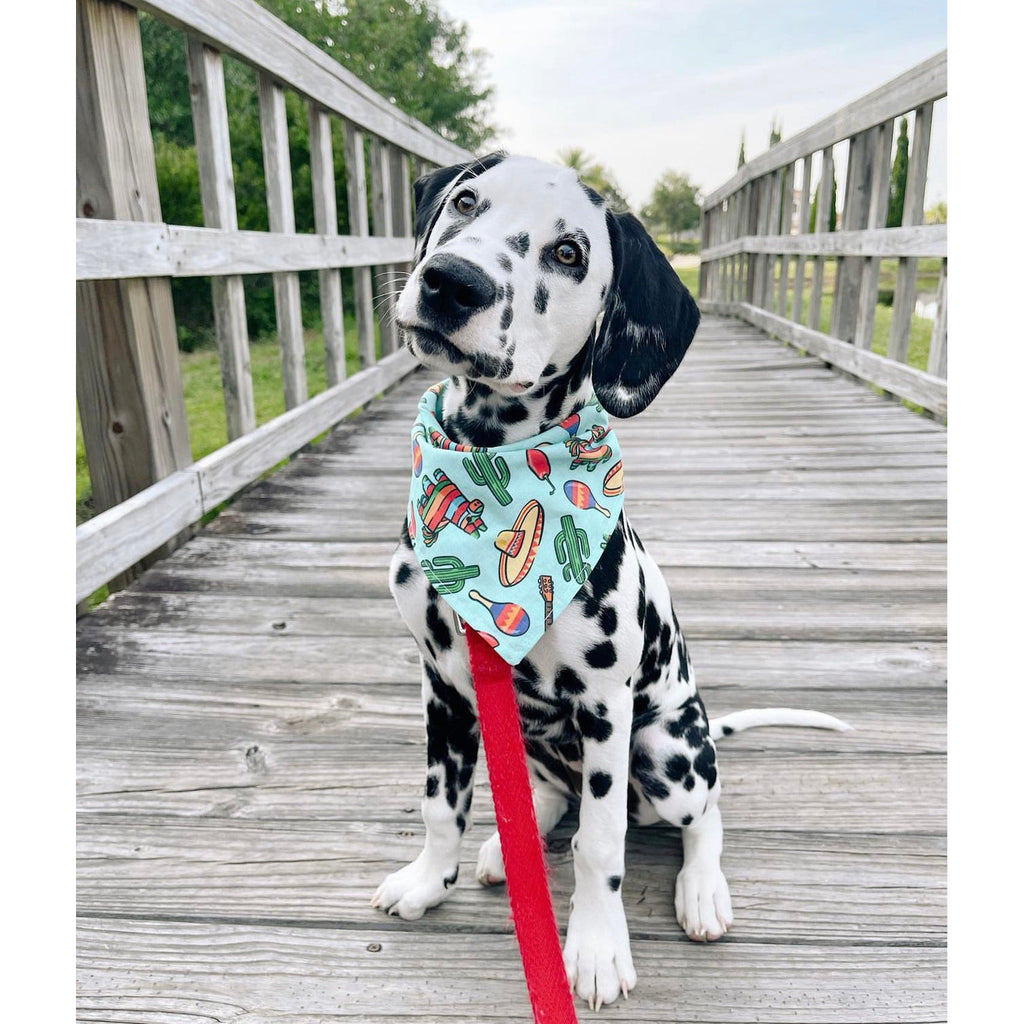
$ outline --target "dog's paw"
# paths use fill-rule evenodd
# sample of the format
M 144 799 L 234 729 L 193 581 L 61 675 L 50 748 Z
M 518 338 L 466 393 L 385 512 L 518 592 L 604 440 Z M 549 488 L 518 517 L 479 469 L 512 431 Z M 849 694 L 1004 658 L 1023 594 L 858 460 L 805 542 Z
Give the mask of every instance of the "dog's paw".
M 632 959 L 627 926 L 621 902 L 609 902 L 602 906 L 578 905 L 570 916 L 563 956 L 570 987 L 594 1010 L 615 1002 L 620 993 L 626 998 L 636 984 L 637 979 Z
M 503 884 L 506 879 L 505 870 L 499 836 L 496 831 L 489 839 L 482 844 L 479 851 L 476 869 L 476 878 L 481 885 L 489 887 Z
M 717 864 L 712 867 L 698 864 L 688 869 L 685 865 L 677 876 L 675 891 L 675 906 L 677 921 L 690 939 L 696 941 L 713 941 L 722 937 L 733 924 L 731 900 L 727 881 Z
M 452 891 L 458 876 L 457 867 L 448 875 L 430 863 L 424 853 L 417 859 L 386 878 L 377 889 L 371 900 L 371 906 L 410 921 L 419 919 L 427 909 L 441 903 Z

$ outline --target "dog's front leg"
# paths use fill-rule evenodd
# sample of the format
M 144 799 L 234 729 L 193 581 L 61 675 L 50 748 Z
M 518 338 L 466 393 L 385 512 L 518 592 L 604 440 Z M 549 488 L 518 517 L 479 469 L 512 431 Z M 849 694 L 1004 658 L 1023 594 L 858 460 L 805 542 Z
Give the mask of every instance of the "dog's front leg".
M 423 661 L 423 697 L 426 714 L 428 766 L 422 813 L 426 833 L 424 850 L 414 861 L 386 878 L 372 898 L 371 905 L 408 920 L 419 919 L 427 909 L 441 903 L 452 891 L 458 876 L 462 836 L 468 824 L 479 741 L 479 729 L 475 707 L 471 700 L 443 678 L 430 662 Z
M 594 1008 L 614 1002 L 620 992 L 626 995 L 636 984 L 621 890 L 624 869 L 630 730 L 632 714 L 632 692 L 620 684 L 613 696 L 591 707 L 580 706 L 576 715 L 582 738 L 582 789 L 578 831 L 573 840 L 575 885 L 563 957 L 571 986 Z

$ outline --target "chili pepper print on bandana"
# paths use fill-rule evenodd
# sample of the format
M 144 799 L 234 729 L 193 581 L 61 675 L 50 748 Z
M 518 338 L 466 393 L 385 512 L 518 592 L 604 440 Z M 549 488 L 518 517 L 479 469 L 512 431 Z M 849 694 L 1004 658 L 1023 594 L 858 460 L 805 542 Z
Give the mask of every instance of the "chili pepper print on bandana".
M 429 389 L 421 399 L 412 434 L 412 474 L 408 531 L 417 557 L 438 594 L 510 664 L 522 660 L 578 592 L 599 560 L 621 512 L 624 491 L 621 452 L 607 414 L 595 396 L 562 423 L 526 440 L 491 448 L 455 444 L 442 430 L 440 411 L 446 381 Z

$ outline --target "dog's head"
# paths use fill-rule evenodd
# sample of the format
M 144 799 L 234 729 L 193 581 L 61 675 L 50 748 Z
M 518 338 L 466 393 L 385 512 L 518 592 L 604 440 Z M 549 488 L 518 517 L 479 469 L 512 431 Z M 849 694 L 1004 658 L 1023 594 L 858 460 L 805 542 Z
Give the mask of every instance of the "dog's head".
M 592 349 L 592 380 L 598 397 L 613 416 L 632 416 L 647 406 L 676 369 L 692 339 L 699 320 L 697 305 L 635 216 L 610 212 L 601 196 L 580 182 L 575 171 L 529 159 L 493 154 L 472 162 L 437 170 L 415 182 L 416 216 L 415 267 L 397 302 L 397 319 L 410 349 L 425 365 L 448 374 L 469 377 L 505 395 L 526 395 L 559 369 L 565 369 L 587 345 Z

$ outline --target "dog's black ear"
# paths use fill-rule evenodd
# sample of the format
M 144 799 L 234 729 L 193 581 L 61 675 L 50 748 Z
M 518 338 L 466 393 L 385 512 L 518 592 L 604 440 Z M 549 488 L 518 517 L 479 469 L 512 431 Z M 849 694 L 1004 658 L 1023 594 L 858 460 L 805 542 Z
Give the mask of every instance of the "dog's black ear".
M 700 316 L 696 302 L 637 218 L 630 214 L 606 213 L 615 269 L 595 350 L 593 381 L 599 400 L 612 415 L 622 418 L 633 416 L 648 406 L 677 368 L 696 332 Z
M 506 153 L 498 151 L 468 162 L 440 168 L 416 180 L 413 186 L 415 205 L 415 262 L 419 261 L 431 231 L 441 211 L 444 198 L 456 180 L 465 180 L 475 177 L 504 160 Z

